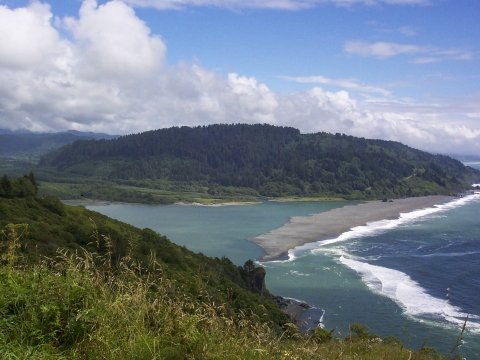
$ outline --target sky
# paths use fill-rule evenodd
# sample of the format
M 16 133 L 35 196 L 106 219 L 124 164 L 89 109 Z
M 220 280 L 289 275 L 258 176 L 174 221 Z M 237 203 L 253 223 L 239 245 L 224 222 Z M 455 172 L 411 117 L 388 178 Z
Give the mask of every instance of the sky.
M 29 1 L 25 0 L 0 0 L 0 128 L 55 132 L 70 130 L 102 132 L 121 135 L 174 126 L 194 126 L 218 123 L 264 123 L 298 128 L 303 133 L 326 132 L 397 141 L 429 152 L 480 156 L 480 0 L 126 0 L 122 1 L 66 0 Z

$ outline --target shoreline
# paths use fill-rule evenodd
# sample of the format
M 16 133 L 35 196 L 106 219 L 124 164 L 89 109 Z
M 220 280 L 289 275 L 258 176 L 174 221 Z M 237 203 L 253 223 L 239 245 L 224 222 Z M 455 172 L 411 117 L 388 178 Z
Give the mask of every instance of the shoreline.
M 135 203 L 115 201 L 91 200 L 61 200 L 62 204 L 73 206 L 95 206 L 118 205 L 139 205 L 162 206 L 170 205 L 187 206 L 201 206 L 214 207 L 231 206 L 252 205 L 260 203 L 258 202 L 252 202 L 254 201 L 246 202 L 226 202 L 222 203 L 202 204 L 197 202 L 189 203 L 179 202 L 171 204 L 153 204 Z
M 322 326 L 323 317 L 325 313 L 323 309 L 311 306 L 303 301 L 292 298 L 277 296 L 274 295 L 272 300 L 289 319 L 304 333 L 309 334 L 310 329 L 314 329 Z
M 431 207 L 453 200 L 453 196 L 435 195 L 434 196 L 416 197 L 401 199 L 396 199 L 391 202 L 384 202 L 380 200 L 346 206 L 321 213 L 301 217 L 297 216 L 290 218 L 290 222 L 265 234 L 248 239 L 259 246 L 264 250 L 264 254 L 258 261 L 270 261 L 287 259 L 289 251 L 299 246 L 318 241 L 318 239 L 337 236 L 357 226 L 363 226 L 370 222 L 400 218 L 400 214 Z
M 239 202 L 235 202 L 229 201 L 231 202 L 223 202 L 207 204 L 204 204 L 196 202 L 189 203 L 179 202 L 173 204 L 171 205 L 188 206 L 196 206 L 215 207 L 232 206 L 253 205 L 261 203 L 257 201 Z

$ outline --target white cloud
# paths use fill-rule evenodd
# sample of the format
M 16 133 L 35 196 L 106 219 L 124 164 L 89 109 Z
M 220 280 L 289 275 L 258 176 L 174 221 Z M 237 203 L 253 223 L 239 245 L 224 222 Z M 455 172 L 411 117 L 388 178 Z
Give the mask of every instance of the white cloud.
M 36 64 L 43 61 L 54 54 L 55 50 L 55 45 L 59 40 L 57 32 L 49 25 L 52 17 L 49 5 L 37 3 L 33 3 L 29 8 L 20 8 L 12 10 L 4 6 L 0 5 L 0 50 L 0 66 L 12 68 L 25 68 Z
M 161 67 L 165 56 L 166 48 L 162 41 L 158 36 L 150 34 L 150 29 L 137 17 L 132 9 L 119 1 L 110 2 L 99 7 L 95 0 L 84 0 L 80 10 L 80 19 L 68 18 L 64 20 L 66 28 L 72 32 L 84 57 L 84 70 L 89 72 L 89 75 L 95 77 L 109 75 L 114 76 L 121 72 L 126 78 L 148 76 Z
M 189 6 L 205 6 L 232 9 L 246 9 L 250 8 L 271 9 L 296 10 L 311 8 L 324 4 L 333 4 L 337 6 L 351 6 L 357 4 L 367 5 L 368 6 L 380 4 L 405 5 L 427 5 L 432 2 L 429 0 L 124 0 L 129 4 L 133 6 L 144 7 L 150 7 L 158 9 L 182 9 Z
M 474 57 L 471 52 L 458 49 L 442 49 L 432 46 L 422 46 L 411 44 L 403 44 L 388 42 L 380 42 L 370 43 L 362 41 L 347 41 L 344 45 L 344 51 L 351 54 L 360 55 L 366 57 L 375 57 L 382 59 L 400 55 L 409 55 L 428 54 L 429 56 L 416 58 L 410 62 L 415 63 L 422 64 L 447 60 L 470 60 Z
M 404 26 L 398 29 L 398 31 L 404 35 L 407 36 L 413 36 L 417 35 L 417 33 L 416 29 L 411 26 Z
M 381 58 L 386 58 L 403 54 L 415 54 L 429 52 L 433 49 L 429 47 L 423 47 L 415 45 L 407 44 L 402 44 L 387 42 L 383 42 L 369 43 L 361 41 L 347 41 L 344 46 L 344 50 L 348 53 L 360 55 L 365 56 L 371 56 Z
M 285 76 L 281 76 L 281 78 L 301 83 L 314 83 L 332 85 L 341 87 L 355 91 L 371 93 L 379 93 L 385 96 L 390 96 L 391 92 L 383 88 L 359 83 L 359 79 L 332 79 L 321 76 L 297 77 Z
M 148 27 L 138 18 L 130 7 L 119 1 L 109 2 L 99 7 L 95 1 L 87 0 L 82 5 L 78 18 L 54 20 L 47 5 L 33 3 L 27 7 L 11 10 L 4 6 L 0 8 L 1 24 L 8 24 L 8 32 L 26 34 L 20 39 L 27 49 L 22 46 L 11 46 L 12 39 L 0 38 L 0 127 L 25 128 L 36 131 L 72 129 L 122 134 L 181 125 L 193 126 L 215 123 L 264 123 L 297 127 L 303 132 L 339 132 L 353 135 L 402 141 L 412 146 L 433 151 L 458 151 L 459 147 L 467 153 L 480 152 L 480 128 L 477 117 L 480 112 L 480 99 L 474 97 L 467 103 L 457 103 L 443 99 L 436 104 L 419 104 L 412 101 L 398 101 L 393 98 L 358 101 L 351 97 L 349 91 L 391 95 L 385 89 L 363 84 L 355 79 L 331 79 L 323 77 L 290 78 L 296 81 L 304 81 L 343 87 L 342 91 L 330 92 L 316 86 L 309 90 L 288 94 L 277 94 L 254 78 L 232 73 L 226 78 L 219 74 L 196 65 L 182 63 L 172 68 L 165 65 L 166 48 L 160 37 L 151 33 Z M 68 30 L 67 38 L 61 33 Z

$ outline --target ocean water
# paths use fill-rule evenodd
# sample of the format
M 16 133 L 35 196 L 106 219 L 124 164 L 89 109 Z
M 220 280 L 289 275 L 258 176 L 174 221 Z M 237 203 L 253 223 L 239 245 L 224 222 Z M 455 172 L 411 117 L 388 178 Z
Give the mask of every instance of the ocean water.
M 435 347 L 441 354 L 448 355 L 454 345 L 468 314 L 467 329 L 463 336 L 463 345 L 455 352 L 469 359 L 480 359 L 480 217 L 480 194 L 465 197 L 447 204 L 406 214 L 398 220 L 382 221 L 356 228 L 333 239 L 322 240 L 290 252 L 290 259 L 286 261 L 263 263 L 267 270 L 267 286 L 272 292 L 303 300 L 325 310 L 322 324 L 328 330 L 338 327 L 337 331 L 344 335 L 348 335 L 348 324 L 357 322 L 368 325 L 371 333 L 376 333 L 382 337 L 392 335 L 401 339 L 406 346 L 417 350 L 428 337 L 427 346 Z
M 400 338 L 407 347 L 419 349 L 424 341 L 444 355 L 448 355 L 455 344 L 468 313 L 467 329 L 463 335 L 463 345 L 454 352 L 469 359 L 480 359 L 480 216 L 480 194 L 463 197 L 443 205 L 406 214 L 397 220 L 381 221 L 359 227 L 332 239 L 324 239 L 290 251 L 289 260 L 261 263 L 267 270 L 266 287 L 275 294 L 305 301 L 311 305 L 325 310 L 321 325 L 329 330 L 335 328 L 336 336 L 348 336 L 348 324 L 357 322 L 368 325 L 370 332 L 383 337 L 390 335 Z M 147 227 L 166 235 L 174 242 L 210 256 L 226 256 L 239 265 L 248 259 L 259 259 L 262 254 L 261 249 L 247 239 L 286 224 L 291 216 L 303 216 L 351 204 L 346 202 L 264 202 L 256 205 L 213 207 L 171 205 L 167 206 L 121 205 L 95 206 L 91 209 L 141 228 Z

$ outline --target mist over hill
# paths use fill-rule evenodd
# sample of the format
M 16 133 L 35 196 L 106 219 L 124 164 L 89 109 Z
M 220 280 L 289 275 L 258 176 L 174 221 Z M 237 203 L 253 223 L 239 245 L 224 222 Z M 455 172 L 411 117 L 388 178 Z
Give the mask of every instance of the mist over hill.
M 38 161 L 40 157 L 65 145 L 69 144 L 77 140 L 102 139 L 112 139 L 119 136 L 100 133 L 86 132 L 82 132 L 71 130 L 66 132 L 52 133 L 38 133 L 25 130 L 20 130 L 14 131 L 6 129 L 0 129 L 0 157 L 9 157 L 27 159 L 34 162 Z

